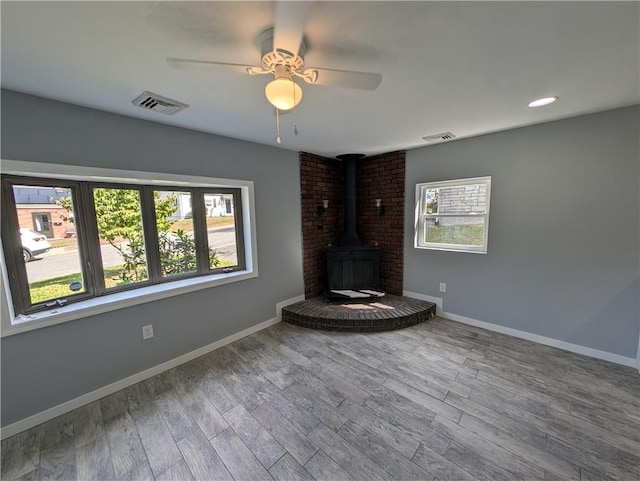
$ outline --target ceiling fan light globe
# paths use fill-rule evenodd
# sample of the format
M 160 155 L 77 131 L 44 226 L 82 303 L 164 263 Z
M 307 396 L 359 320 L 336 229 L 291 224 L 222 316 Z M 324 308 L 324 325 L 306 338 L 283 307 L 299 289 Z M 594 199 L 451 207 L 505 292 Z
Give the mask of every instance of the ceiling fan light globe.
M 296 83 L 290 79 L 286 78 L 278 78 L 266 84 L 265 91 L 265 95 L 268 101 L 276 108 L 284 111 L 289 110 L 297 106 L 301 101 L 303 94 L 301 87 Z

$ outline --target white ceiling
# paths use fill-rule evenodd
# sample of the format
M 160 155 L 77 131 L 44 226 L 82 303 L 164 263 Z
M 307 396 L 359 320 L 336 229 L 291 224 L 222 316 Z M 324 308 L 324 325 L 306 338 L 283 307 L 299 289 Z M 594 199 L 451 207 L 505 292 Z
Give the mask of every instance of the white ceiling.
M 382 73 L 381 87 L 372 92 L 303 84 L 304 97 L 296 112 L 299 136 L 293 136 L 293 114 L 282 116 L 282 148 L 332 156 L 346 152 L 377 153 L 426 145 L 421 137 L 451 130 L 459 138 L 640 103 L 639 2 L 314 2 L 304 29 L 308 44 L 306 66 Z M 275 114 L 262 93 L 269 77 L 231 74 L 208 69 L 189 71 L 168 67 L 165 57 L 185 57 L 255 65 L 260 63 L 259 34 L 274 24 L 275 2 L 17 2 L 1 1 L 1 81 L 4 88 L 130 116 L 275 146 Z M 144 89 L 190 104 L 190 108 L 172 117 L 149 112 L 130 104 Z M 526 106 L 531 99 L 556 94 L 561 100 L 550 106 L 533 110 Z

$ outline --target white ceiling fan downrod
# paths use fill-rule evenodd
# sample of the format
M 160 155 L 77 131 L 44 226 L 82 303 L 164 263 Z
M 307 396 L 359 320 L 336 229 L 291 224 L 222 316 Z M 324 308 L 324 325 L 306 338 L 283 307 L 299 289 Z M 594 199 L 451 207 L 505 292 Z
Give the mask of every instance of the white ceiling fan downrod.
M 293 131 L 296 136 L 298 135 L 298 132 L 296 120 L 296 99 L 295 92 L 296 94 L 295 88 L 295 84 L 293 87 L 293 96 L 294 102 L 293 113 L 293 117 L 294 129 Z

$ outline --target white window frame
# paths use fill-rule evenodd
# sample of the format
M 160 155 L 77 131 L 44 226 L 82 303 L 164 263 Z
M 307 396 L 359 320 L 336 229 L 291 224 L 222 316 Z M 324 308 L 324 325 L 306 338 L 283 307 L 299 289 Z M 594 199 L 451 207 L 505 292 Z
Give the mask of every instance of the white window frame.
M 110 169 L 9 160 L 2 160 L 2 173 L 11 175 L 125 184 L 141 184 L 161 187 L 166 186 L 205 187 L 220 188 L 231 187 L 240 189 L 243 214 L 243 228 L 246 266 L 244 270 L 190 278 L 116 293 L 86 300 L 49 310 L 37 312 L 29 315 L 16 315 L 13 310 L 13 304 L 9 285 L 4 252 L 0 244 L 0 288 L 1 306 L 0 337 L 4 337 L 127 307 L 212 287 L 258 277 L 258 264 L 256 231 L 254 185 L 253 181 L 115 169 Z
M 491 176 L 480 177 L 422 183 L 416 184 L 415 225 L 414 247 L 421 249 L 486 254 L 488 247 L 488 242 L 491 184 Z M 482 184 L 486 185 L 486 212 L 483 214 L 468 213 L 454 214 L 424 214 L 425 190 L 429 189 L 473 185 Z M 425 241 L 425 232 L 426 218 L 443 218 L 468 217 L 484 218 L 483 244 L 478 246 L 450 243 L 437 243 Z

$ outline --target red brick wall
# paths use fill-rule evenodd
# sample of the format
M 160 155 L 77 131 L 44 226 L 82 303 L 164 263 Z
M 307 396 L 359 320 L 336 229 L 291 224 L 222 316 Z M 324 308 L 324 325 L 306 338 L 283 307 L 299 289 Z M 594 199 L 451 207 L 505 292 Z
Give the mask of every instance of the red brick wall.
M 357 230 L 363 245 L 375 245 L 381 247 L 381 282 L 384 289 L 391 294 L 402 295 L 403 285 L 404 205 L 405 152 L 401 151 L 366 158 L 359 161 L 357 171 Z M 344 169 L 342 163 L 337 160 L 300 152 L 300 169 L 304 283 L 306 299 L 323 294 L 326 283 L 325 253 L 330 246 L 339 245 L 344 232 Z M 329 200 L 329 209 L 323 217 L 317 216 L 317 208 L 324 198 Z M 375 206 L 375 198 L 381 198 L 386 210 L 385 214 L 378 216 Z
M 316 297 L 324 292 L 326 281 L 326 272 L 325 253 L 330 246 L 338 245 L 344 231 L 344 169 L 340 161 L 302 152 L 299 154 L 300 168 L 303 254 L 303 269 L 305 293 L 306 298 Z M 317 209 L 325 199 L 329 201 L 329 208 L 323 216 L 317 215 Z
M 363 245 L 373 245 L 381 248 L 381 283 L 387 294 L 402 295 L 403 289 L 404 216 L 405 174 L 405 151 L 398 151 L 365 158 L 358 162 L 357 173 L 357 230 Z M 386 212 L 379 216 L 374 202 L 377 198 L 381 199 Z
M 45 208 L 35 208 L 18 206 L 17 209 L 19 227 L 30 229 L 35 231 L 32 215 L 34 213 L 49 213 L 51 218 L 53 234 L 53 238 L 64 238 L 69 236 L 68 232 L 71 231 L 75 232 L 75 226 L 67 220 L 62 220 L 68 218 L 69 212 L 65 209 L 54 206 Z

